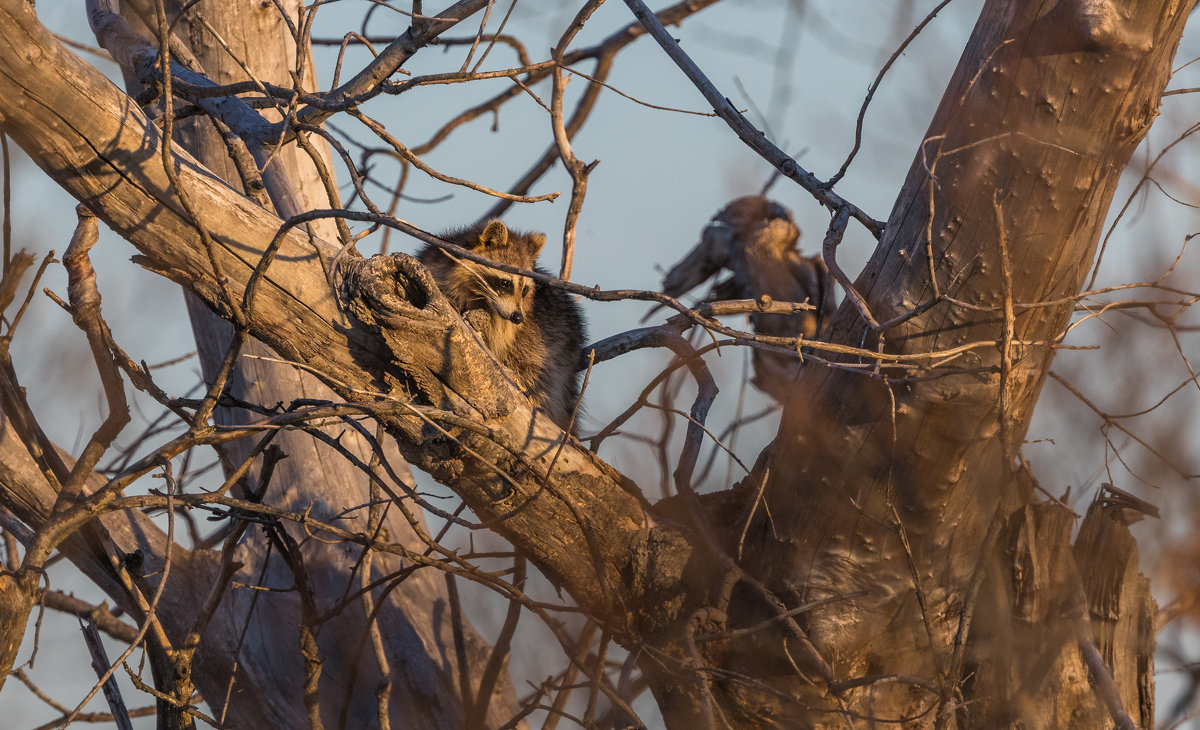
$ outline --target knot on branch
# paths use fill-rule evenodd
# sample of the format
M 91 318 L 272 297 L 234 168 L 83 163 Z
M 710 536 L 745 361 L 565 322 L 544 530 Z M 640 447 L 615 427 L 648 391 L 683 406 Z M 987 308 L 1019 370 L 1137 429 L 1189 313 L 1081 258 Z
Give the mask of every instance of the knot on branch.
M 490 419 L 510 412 L 509 389 L 503 384 L 506 378 L 471 326 L 483 327 L 483 323 L 468 323 L 441 292 L 431 274 L 416 258 L 400 253 L 363 259 L 346 257 L 335 263 L 333 280 L 344 311 L 380 336 L 375 351 L 369 353 L 370 367 L 384 366 L 384 380 L 400 383 L 409 397 L 471 421 Z
M 364 323 L 384 327 L 396 327 L 418 315 L 437 299 L 443 299 L 431 275 L 416 259 L 405 254 L 376 255 L 368 259 L 344 258 L 338 261 L 334 274 L 338 293 L 345 310 Z
M 63 257 L 63 263 L 69 278 L 68 291 L 73 310 L 73 318 L 77 324 L 82 324 L 92 318 L 99 317 L 100 296 L 96 283 L 96 275 L 89 258 L 89 252 L 98 240 L 98 221 L 94 213 L 81 204 L 76 209 L 78 220 L 77 228 Z

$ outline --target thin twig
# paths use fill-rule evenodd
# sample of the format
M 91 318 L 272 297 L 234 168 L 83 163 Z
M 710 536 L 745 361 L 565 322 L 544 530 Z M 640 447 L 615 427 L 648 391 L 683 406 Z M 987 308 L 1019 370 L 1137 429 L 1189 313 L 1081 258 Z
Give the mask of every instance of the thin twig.
M 713 84 L 684 51 L 651 10 L 640 0 L 624 0 L 634 15 L 709 102 L 717 113 L 749 147 L 774 166 L 786 177 L 797 182 L 821 204 L 833 211 L 844 208 L 877 239 L 882 236 L 884 224 L 834 193 L 828 186 L 802 167 L 797 161 L 769 140 L 762 132 L 751 124 Z
M 132 730 L 132 724 L 115 678 L 110 675 L 103 683 L 103 693 L 112 714 L 114 723 L 118 730 Z M 85 623 L 80 619 L 80 625 L 91 659 L 91 666 L 98 676 L 103 676 L 110 662 L 107 657 L 96 626 L 90 622 Z

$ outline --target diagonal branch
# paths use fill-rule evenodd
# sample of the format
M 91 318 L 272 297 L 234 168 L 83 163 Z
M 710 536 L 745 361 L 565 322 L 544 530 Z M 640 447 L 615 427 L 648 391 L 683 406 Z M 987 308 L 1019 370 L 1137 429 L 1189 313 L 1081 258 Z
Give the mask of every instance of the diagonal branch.
M 276 237 L 281 221 L 220 182 L 185 153 L 173 153 L 178 182 L 214 241 L 214 250 L 239 308 L 250 281 L 257 281 L 248 330 L 282 356 L 317 371 L 342 397 L 353 402 L 408 404 L 405 409 L 381 419 L 413 464 L 452 484 L 482 518 L 505 516 L 497 528 L 588 609 L 615 616 L 651 586 L 639 584 L 635 592 L 622 581 L 639 579 L 653 550 L 683 551 L 687 542 L 671 529 L 655 537 L 654 548 L 630 548 L 650 539 L 654 524 L 621 475 L 552 425 L 505 375 L 420 266 L 406 256 L 368 261 L 347 258 L 339 268 L 340 291 L 330 290 L 322 261 L 336 255 L 337 247 L 292 228 Z M 188 287 L 224 316 L 232 316 L 194 226 L 159 163 L 160 134 L 110 83 L 54 40 L 21 0 L 0 1 L 0 97 L 15 100 L 1 125 L 49 175 L 141 251 L 138 262 Z M 433 404 L 429 418 L 456 432 L 453 444 L 429 431 L 415 404 Z M 472 452 L 504 468 L 507 479 L 479 463 Z M 566 437 L 552 474 L 547 473 L 548 458 Z M 35 62 L 30 43 L 55 63 Z M 563 550 L 565 545 L 591 546 L 590 550 Z M 463 423 L 482 423 L 486 428 L 462 429 Z M 260 260 L 271 251 L 269 267 Z
M 845 209 L 877 238 L 882 235 L 883 223 L 873 218 L 835 193 L 810 172 L 806 170 L 790 155 L 768 140 L 764 133 L 749 122 L 715 86 L 683 50 L 676 39 L 672 37 L 654 13 L 640 0 L 624 0 L 634 15 L 709 102 L 714 110 L 749 147 L 778 169 L 784 176 L 797 182 L 820 203 L 832 211 Z

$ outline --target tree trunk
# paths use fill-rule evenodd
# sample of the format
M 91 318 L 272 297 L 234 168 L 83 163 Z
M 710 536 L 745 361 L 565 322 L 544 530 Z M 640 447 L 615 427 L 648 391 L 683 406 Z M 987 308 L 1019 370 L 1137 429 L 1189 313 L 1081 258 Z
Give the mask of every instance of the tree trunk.
M 475 689 L 490 650 L 466 622 L 460 626 L 465 635 L 456 639 L 453 624 L 440 615 L 449 604 L 445 580 L 436 571 L 424 570 L 405 575 L 395 587 L 384 582 L 316 629 L 321 671 L 319 704 L 324 721 L 331 726 L 367 727 L 390 709 L 393 728 L 415 723 L 438 727 L 462 726 L 472 697 L 460 697 L 460 677 L 465 675 Z M 209 644 L 220 646 L 212 678 L 224 684 L 234 655 L 258 685 L 275 687 L 271 704 L 261 701 L 262 692 L 242 692 L 230 710 L 238 724 L 297 726 L 307 721 L 303 690 L 307 668 L 301 649 L 302 602 L 296 592 L 274 593 L 230 603 Z M 272 440 L 288 457 L 275 464 L 267 498 L 272 505 L 337 523 L 354 531 L 387 535 L 389 540 L 419 552 L 426 547 L 414 529 L 428 532 L 420 508 L 411 507 L 413 525 L 397 509 L 344 511 L 383 498 L 360 468 L 306 432 L 284 430 Z M 311 57 L 297 63 L 295 42 L 276 7 L 215 0 L 192 5 L 177 30 L 213 82 L 224 84 L 252 79 L 286 86 L 297 67 L 305 88 L 317 87 Z M 405 561 L 394 555 L 374 553 L 358 568 L 364 552 L 305 538 L 302 528 L 291 528 L 299 543 L 319 613 L 329 612 L 342 597 L 390 575 L 404 576 Z M 243 349 L 231 378 L 230 395 L 266 407 L 305 399 L 336 402 L 341 399 L 311 374 L 273 361 L 275 353 L 252 338 Z M 333 170 L 325 140 L 309 138 L 322 170 L 298 144 L 284 145 L 269 164 L 283 168 L 287 189 L 267 189 L 283 218 L 313 209 L 337 207 L 320 180 L 322 172 L 332 180 Z M 187 302 L 207 382 L 213 382 L 232 340 L 232 328 L 191 294 Z M 270 539 L 261 531 L 249 531 L 238 557 L 245 563 L 237 580 L 277 586 L 294 582 L 289 565 L 270 549 Z M 179 125 L 181 143 L 202 163 L 236 188 L 240 179 L 218 134 L 208 119 Z M 372 445 L 354 429 L 339 424 L 320 429 L 364 463 L 371 461 Z M 503 674 L 490 724 L 500 725 L 517 711 L 511 686 Z M 394 471 L 411 485 L 411 470 L 387 439 L 381 445 Z M 227 465 L 238 465 L 251 454 L 256 437 L 230 443 Z M 227 426 L 255 420 L 251 413 L 222 407 L 216 415 Z M 318 237 L 337 241 L 337 227 L 328 219 L 315 221 L 307 227 Z M 250 620 L 254 628 L 241 640 L 226 629 Z M 282 4 L 294 20 L 299 18 L 299 2 Z M 172 19 L 186 2 L 167 4 Z M 383 513 L 371 522 L 370 511 Z M 239 654 L 231 642 L 242 641 Z
M 978 597 L 972 585 L 996 548 L 986 535 L 1033 499 L 1028 480 L 1018 479 L 1016 456 L 1055 349 L 1089 269 L 1118 178 L 1155 115 L 1192 2 L 1117 3 L 1069 0 L 1053 4 L 988 1 L 917 154 L 874 256 L 855 283 L 876 326 L 847 297 L 834 322 L 832 341 L 883 352 L 882 369 L 846 359 L 846 369 L 807 368 L 785 410 L 756 527 L 747 543 L 747 565 L 760 566 L 763 582 L 795 605 L 826 598 L 837 600 L 802 614 L 808 635 L 832 670 L 834 692 L 809 694 L 809 702 L 828 709 L 797 724 L 822 727 L 843 724 L 839 711 L 932 725 L 939 716 L 952 727 L 954 712 L 971 713 L 960 635 L 973 613 L 1004 597 Z M 1152 642 L 1112 669 L 1148 683 Z M 1034 574 L 1071 570 L 1071 553 L 1063 547 L 1039 552 Z M 1076 675 L 1076 709 L 1099 704 L 1084 675 Z M 1079 710 L 1064 727 L 1093 727 L 1094 712 Z M 1060 640 L 1076 652 L 1070 630 Z M 1065 547 L 1067 532 L 1052 538 Z M 1129 710 L 1151 716 L 1146 706 Z

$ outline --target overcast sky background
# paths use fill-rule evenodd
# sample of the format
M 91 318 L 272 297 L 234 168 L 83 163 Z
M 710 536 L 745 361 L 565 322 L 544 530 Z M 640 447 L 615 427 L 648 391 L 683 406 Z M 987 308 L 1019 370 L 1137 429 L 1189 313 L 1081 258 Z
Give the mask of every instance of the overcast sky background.
M 799 3 L 726 0 L 671 31 L 724 93 L 821 179 L 834 173 L 853 144 L 855 118 L 870 81 L 898 43 L 936 3 L 932 0 L 828 0 Z M 658 111 L 606 91 L 572 148 L 582 161 L 598 159 L 579 226 L 573 280 L 606 288 L 658 289 L 662 273 L 695 243 L 706 221 L 730 199 L 757 192 L 772 172 L 716 118 Z M 837 191 L 879 219 L 885 219 L 982 4 L 977 0 L 952 1 L 895 64 L 867 113 L 863 148 Z M 65 313 L 39 293 L 13 344 L 18 371 L 52 438 L 76 452 L 104 415 L 103 400 L 83 338 Z M 1148 407 L 1189 376 L 1170 339 L 1143 327 L 1133 334 L 1112 334 L 1126 319 L 1093 320 L 1073 332 L 1067 343 L 1106 349 L 1064 353 L 1054 367 L 1079 379 L 1095 402 L 1121 412 Z M 132 266 L 133 247 L 106 231 L 93 253 L 106 317 L 126 351 L 150 364 L 170 360 L 195 349 L 176 285 Z M 1187 235 L 1200 232 L 1200 214 L 1167 196 L 1200 206 L 1197 146 L 1188 140 L 1171 151 L 1171 173 L 1137 202 L 1114 235 L 1099 285 L 1154 279 L 1175 258 Z M 492 117 L 475 120 L 423 160 L 442 172 L 502 190 L 519 178 L 550 141 L 549 115 L 524 95 Z M 1072 503 L 1085 506 L 1102 479 L 1107 454 L 1097 420 L 1055 384 L 1047 385 L 1029 439 L 1049 439 L 1024 448 L 1040 480 L 1056 495 L 1071 487 Z M 460 86 L 434 86 L 372 101 L 363 108 L 410 148 L 421 143 L 458 110 L 506 88 L 507 80 Z M 73 201 L 22 157 L 13 166 L 15 243 L 38 253 L 64 250 L 74 226 Z M 1156 568 L 1162 538 L 1194 530 L 1194 487 L 1136 448 L 1122 451 L 1134 472 L 1163 489 L 1148 489 L 1124 471 L 1113 472 L 1114 483 L 1168 508 L 1169 519 L 1135 525 L 1148 572 Z M 608 83 L 633 97 L 659 106 L 707 112 L 704 100 L 650 38 L 642 38 L 623 52 Z M 597 367 L 588 389 L 583 433 L 593 432 L 624 409 L 667 360 L 661 353 L 643 351 Z M 74 706 L 92 682 L 74 621 L 47 616 L 35 675 L 58 701 Z M 494 201 L 481 194 L 414 175 L 406 194 L 440 203 L 404 202 L 396 215 L 433 232 L 477 219 Z M 1179 395 L 1177 409 L 1137 421 L 1138 427 L 1188 472 L 1200 473 L 1194 414 L 1200 412 L 1195 386 Z M 563 191 L 558 202 L 518 206 L 505 217 L 512 227 L 549 232 L 543 266 L 556 269 L 570 181 L 556 168 L 532 192 Z M 545 58 L 578 4 L 528 0 L 517 5 L 507 30 L 525 41 L 535 60 Z M 1200 93 L 1169 96 L 1133 167 L 1143 164 L 1200 117 Z M 801 247 L 815 253 L 829 215 L 795 185 L 782 179 L 769 194 L 792 209 L 803 231 Z M 718 430 L 738 413 L 745 358 L 738 350 L 710 362 L 722 390 L 709 423 Z M 600 454 L 657 496 L 659 470 L 645 445 L 611 438 Z M 649 307 L 637 303 L 586 304 L 592 341 L 637 326 Z M 13 727 L 26 728 L 55 716 L 13 680 L 0 697 L 0 716 Z M 42 21 L 66 37 L 93 44 L 80 3 L 41 3 Z M 322 8 L 315 36 L 337 37 L 357 27 L 366 2 L 345 0 Z M 592 18 L 574 46 L 593 44 L 633 19 L 624 2 L 610 0 Z M 458 70 L 467 49 L 423 49 L 406 68 L 414 74 Z M 852 224 L 838 257 L 852 277 L 870 254 L 872 239 Z M 735 449 L 748 464 L 773 435 L 777 416 L 743 429 Z M 200 380 L 195 360 L 159 371 L 162 386 L 181 396 Z M 371 35 L 398 34 L 408 25 L 404 16 L 379 13 L 370 28 Z M 1195 290 L 1200 256 L 1187 253 L 1174 280 Z M 1200 29 L 1194 22 L 1177 58 L 1176 67 L 1200 55 Z M 1199 62 L 1181 70 L 1171 88 L 1200 87 Z M 540 679 L 539 659 L 513 658 L 515 674 Z M 497 46 L 484 67 L 515 66 L 514 54 Z M 66 276 L 54 265 L 42 285 L 64 294 Z M 741 408 L 749 414 L 769 403 L 748 387 Z M 330 80 L 331 52 L 317 51 L 321 82 Z M 352 119 L 335 118 L 332 127 L 364 140 Z M 723 487 L 728 469 L 721 460 L 707 488 Z M 649 416 L 630 427 L 653 433 L 658 416 Z M 412 251 L 416 244 L 393 235 L 390 249 Z M 56 587 L 83 588 L 58 570 Z M 1161 604 L 1172 595 L 1166 581 L 1155 581 Z M 366 51 L 347 56 L 346 70 L 362 64 Z M 1132 179 L 1118 191 L 1114 213 L 1132 189 Z M 1195 338 L 1183 345 L 1194 363 L 1200 356 Z M 579 95 L 586 81 L 576 77 L 568 93 Z M 116 66 L 89 58 L 113 78 Z M 144 405 L 143 423 L 159 411 Z M 548 82 L 534 90 L 548 100 Z M 1160 694 L 1160 708 L 1167 708 L 1169 691 Z M 485 635 L 490 618 L 479 616 Z M 464 23 L 457 37 L 475 29 Z

